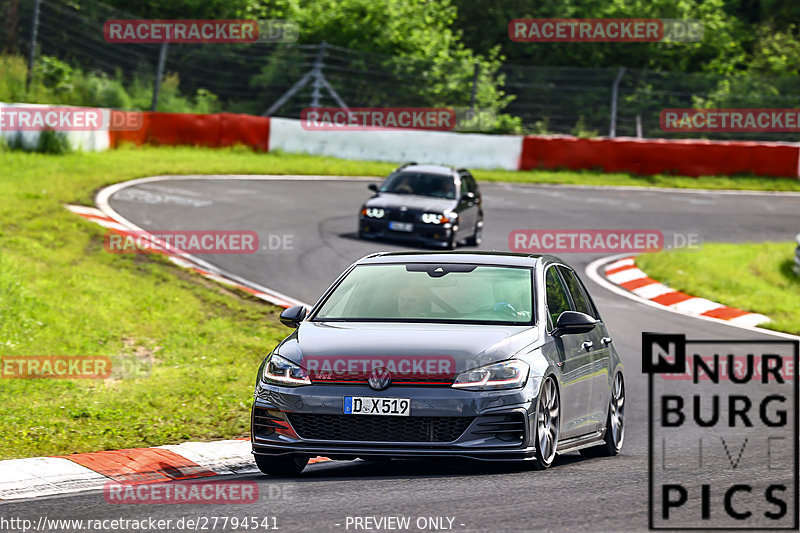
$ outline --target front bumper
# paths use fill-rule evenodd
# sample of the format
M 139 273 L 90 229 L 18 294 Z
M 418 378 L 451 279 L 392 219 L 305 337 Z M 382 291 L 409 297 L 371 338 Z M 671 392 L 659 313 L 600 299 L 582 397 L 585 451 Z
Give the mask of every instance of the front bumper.
M 403 241 L 410 241 L 430 245 L 443 245 L 448 243 L 451 237 L 458 228 L 448 224 L 440 225 L 415 222 L 410 222 L 413 226 L 413 231 L 396 231 L 388 228 L 391 221 L 387 220 L 370 218 L 361 216 L 359 220 L 359 235 L 363 237 L 370 238 Z
M 532 430 L 535 415 L 529 387 L 507 391 L 474 392 L 434 386 L 398 386 L 378 392 L 362 385 L 315 385 L 293 388 L 262 384 L 257 390 L 251 421 L 253 454 L 273 455 L 302 454 L 312 456 L 321 455 L 335 459 L 373 456 L 396 457 L 461 457 L 485 460 L 524 460 L 534 457 Z M 364 396 L 410 398 L 412 411 L 409 417 L 377 417 L 373 415 L 343 415 L 343 400 L 344 396 Z M 457 422 L 455 434 L 435 430 L 434 424 Z M 327 424 L 334 419 L 338 432 L 319 424 L 309 426 L 306 421 L 316 419 Z M 420 425 L 430 424 L 431 431 L 420 439 Z M 385 423 L 395 429 L 374 430 Z M 393 431 L 397 431 L 394 439 L 386 437 Z

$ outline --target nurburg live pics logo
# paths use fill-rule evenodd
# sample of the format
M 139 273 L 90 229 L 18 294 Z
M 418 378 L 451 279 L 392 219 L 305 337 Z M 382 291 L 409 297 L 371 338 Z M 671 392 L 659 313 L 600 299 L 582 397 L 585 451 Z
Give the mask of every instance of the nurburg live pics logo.
M 798 530 L 798 487 L 800 483 L 798 472 L 798 361 L 800 348 L 797 340 L 687 340 L 685 335 L 642 332 L 642 370 L 648 375 L 649 475 L 648 525 L 651 530 Z

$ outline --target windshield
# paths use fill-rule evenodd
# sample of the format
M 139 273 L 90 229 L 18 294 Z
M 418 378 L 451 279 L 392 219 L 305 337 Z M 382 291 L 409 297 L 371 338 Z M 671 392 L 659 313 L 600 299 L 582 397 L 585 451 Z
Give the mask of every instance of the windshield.
M 402 172 L 391 175 L 387 178 L 379 190 L 383 192 L 401 194 L 410 194 L 451 199 L 455 199 L 455 186 L 453 178 L 448 176 L 415 173 L 409 172 Z
M 359 265 L 348 274 L 323 303 L 312 320 L 321 321 L 359 321 L 487 323 L 531 324 L 533 315 L 532 272 L 529 268 L 456 264 L 415 263 L 417 264 L 402 264 Z

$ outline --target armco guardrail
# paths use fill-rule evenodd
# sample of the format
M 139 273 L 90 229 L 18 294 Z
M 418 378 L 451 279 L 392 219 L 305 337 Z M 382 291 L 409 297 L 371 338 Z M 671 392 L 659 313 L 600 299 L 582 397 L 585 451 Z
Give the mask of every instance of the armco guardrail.
M 740 141 L 618 139 L 600 138 L 586 139 L 567 136 L 521 136 L 474 134 L 412 130 L 384 131 L 312 131 L 302 128 L 299 120 L 226 113 L 200 114 L 145 112 L 139 116 L 143 127 L 134 131 L 91 132 L 74 136 L 79 147 L 90 150 L 101 150 L 122 143 L 222 147 L 241 144 L 260 151 L 278 149 L 291 153 L 304 153 L 354 159 L 396 162 L 409 160 L 485 169 L 529 170 L 534 169 L 600 169 L 606 172 L 627 172 L 643 175 L 663 173 L 691 176 L 751 174 L 774 177 L 800 178 L 800 144 Z M 109 111 L 114 115 L 134 112 Z M 7 136 L 14 132 L 0 132 Z
M 560 136 L 555 137 L 529 136 L 524 138 L 520 169 L 527 170 L 538 168 L 601 169 L 606 172 L 628 172 L 645 175 L 667 173 L 690 176 L 750 174 L 777 177 L 798 177 L 798 166 L 800 162 L 800 144 L 739 141 L 680 140 L 655 140 L 624 138 L 610 139 L 589 139 Z
M 71 149 L 85 151 L 103 151 L 109 148 L 109 136 L 107 130 L 95 130 L 91 131 L 57 131 L 55 135 L 65 138 Z M 8 118 L 4 116 L 0 124 L 0 139 L 11 145 L 19 145 L 28 150 L 35 150 L 39 143 L 41 132 L 29 129 L 25 131 L 20 131 L 5 123 Z M 66 106 L 57 106 L 38 104 L 0 103 L 0 116 L 4 109 L 15 108 L 36 109 L 62 108 Z M 109 110 L 101 109 L 103 119 L 107 122 Z M 97 109 L 95 108 L 81 108 L 74 106 L 67 106 L 74 109 Z
M 110 143 L 113 148 L 124 142 L 130 142 L 138 145 L 145 144 L 170 145 L 194 145 L 212 147 L 222 147 L 241 144 L 260 151 L 268 151 L 270 138 L 270 118 L 249 115 L 225 113 L 212 114 L 165 113 L 155 112 L 144 112 L 142 116 L 142 128 L 136 131 L 110 131 Z M 124 114 L 129 112 L 113 111 L 114 114 Z

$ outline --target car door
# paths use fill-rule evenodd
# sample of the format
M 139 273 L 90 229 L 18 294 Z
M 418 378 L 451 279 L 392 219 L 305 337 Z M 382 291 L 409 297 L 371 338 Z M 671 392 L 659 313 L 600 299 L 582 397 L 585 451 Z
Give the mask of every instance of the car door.
M 609 351 L 605 327 L 600 320 L 596 327 L 587 334 L 587 342 L 591 344 L 587 350 L 591 355 L 591 387 L 589 408 L 590 424 L 598 428 L 604 426 L 609 392 Z M 599 320 L 597 312 L 577 274 L 571 269 L 564 266 L 558 266 L 559 270 L 570 294 L 574 310 L 587 314 Z
M 562 407 L 561 438 L 569 438 L 589 432 L 586 426 L 589 422 L 591 397 L 591 370 L 592 358 L 591 353 L 585 349 L 584 343 L 588 341 L 587 335 L 579 334 L 568 334 L 554 337 L 554 342 L 559 350 L 562 359 L 560 363 L 562 375 L 561 403 Z M 553 330 L 561 313 L 572 308 L 569 294 L 557 268 L 552 264 L 545 272 L 545 286 L 547 311 L 550 331 Z
M 458 192 L 458 207 L 455 209 L 458 213 L 458 219 L 459 233 L 462 235 L 468 235 L 472 233 L 472 229 L 475 225 L 475 216 L 474 201 L 465 196 L 470 191 L 466 181 L 463 177 L 459 179 L 460 186 Z
M 464 175 L 467 181 L 469 191 L 473 193 L 475 198 L 474 201 L 475 217 L 475 221 L 483 221 L 482 195 L 477 183 L 472 175 L 465 171 Z

